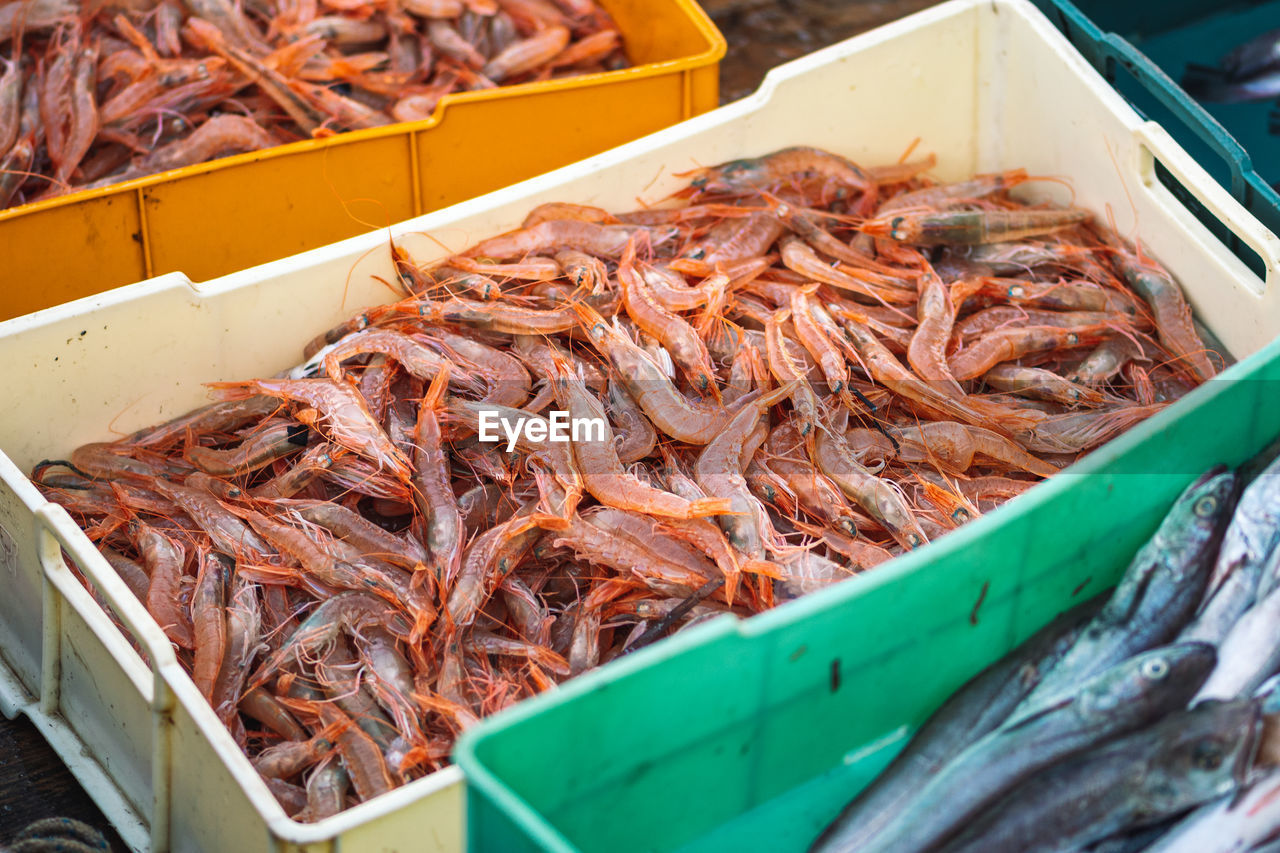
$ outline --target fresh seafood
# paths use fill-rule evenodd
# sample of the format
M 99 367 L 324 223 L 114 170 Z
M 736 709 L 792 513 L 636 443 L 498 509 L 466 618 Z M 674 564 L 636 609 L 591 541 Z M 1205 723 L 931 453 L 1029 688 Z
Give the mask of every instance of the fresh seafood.
M 942 185 L 923 176 L 924 166 L 865 169 L 836 154 L 800 147 L 697 171 L 685 188 L 650 209 L 613 213 L 577 204 L 542 204 L 519 228 L 427 265 L 392 246 L 393 284 L 403 294 L 299 343 L 299 364 L 279 375 L 208 383 L 219 402 L 109 443 L 93 443 L 35 467 L 31 479 L 72 514 L 162 626 L 197 685 L 297 818 L 312 820 L 443 767 L 456 736 L 479 719 L 670 633 L 724 612 L 747 616 L 845 579 L 934 540 L 1054 473 L 1112 435 L 1168 404 L 1142 399 L 1122 369 L 1143 358 L 1190 390 L 1224 362 L 1188 341 L 1174 282 L 1160 273 L 1160 299 L 1178 310 L 1155 313 L 1115 259 L 1126 248 L 1082 210 L 1026 206 L 1007 195 L 1026 173 Z M 401 25 L 386 15 L 287 23 L 307 31 L 268 64 L 254 60 L 277 36 L 239 18 L 238 7 L 206 0 L 193 32 L 216 52 L 209 68 L 273 89 L 295 121 L 321 121 L 320 108 L 284 75 L 332 59 L 315 40 L 321 32 L 350 45 Z M 907 786 L 997 727 L 1081 637 L 1065 623 L 1002 665 L 934 725 L 933 741 L 907 754 L 896 781 L 862 805 L 890 817 Z M 551 33 L 531 48 L 478 12 L 405 2 L 406 14 L 438 13 L 427 30 L 435 56 L 465 74 L 519 75 L 534 51 L 569 50 L 556 26 L 580 36 L 590 4 L 497 3 L 498 12 Z M 995 280 L 973 241 L 992 239 L 1002 248 L 1034 247 L 1042 261 Z M 1122 337 L 1117 373 L 1068 380 L 1093 345 Z M 910 216 L 929 239 L 900 239 L 882 220 Z M 487 32 L 492 56 L 471 40 Z
M 1026 661 L 1043 653 L 1036 643 L 1053 625 L 964 686 L 925 725 L 893 764 L 845 809 L 812 846 L 813 851 L 1092 851 L 1239 851 L 1268 849 L 1280 829 L 1276 782 L 1280 759 L 1280 590 L 1257 593 L 1260 577 L 1271 578 L 1280 565 L 1273 504 L 1279 465 L 1271 448 L 1235 472 L 1216 466 L 1194 482 L 1178 498 L 1151 539 L 1140 549 L 1101 611 L 1076 632 L 1063 634 L 1070 646 L 1048 660 L 1037 685 L 1016 708 L 989 687 L 990 676 L 1011 661 Z M 956 706 L 982 700 L 998 721 L 932 766 L 916 760 L 933 749 L 935 721 L 950 719 Z M 1231 616 L 1203 620 L 1208 607 L 1234 588 Z M 1238 504 L 1233 499 L 1237 481 L 1250 479 Z M 1173 645 L 1151 647 L 1176 634 Z M 1201 617 L 1188 624 L 1199 602 Z M 1231 586 L 1242 573 L 1248 581 Z
M 125 4 L 75 4 L 51 0 L 6 0 L 0 7 L 0 209 L 298 140 L 429 117 L 447 94 L 617 69 L 627 66 L 621 34 L 608 12 L 591 0 L 498 2 L 363 2 L 305 3 L 271 0 L 243 5 L 222 0 L 154 0 Z

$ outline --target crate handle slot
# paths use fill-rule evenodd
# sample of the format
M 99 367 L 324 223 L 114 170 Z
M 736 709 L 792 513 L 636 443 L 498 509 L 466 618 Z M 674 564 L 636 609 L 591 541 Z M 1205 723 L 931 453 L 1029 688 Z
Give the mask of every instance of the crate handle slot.
M 183 672 L 168 640 L 142 603 L 138 601 L 83 534 L 63 506 L 48 501 L 34 512 L 37 550 L 44 580 L 42 659 L 40 706 L 44 714 L 60 714 L 61 604 L 75 608 L 98 639 L 116 657 L 128 675 L 130 669 L 123 663 L 134 651 L 107 616 L 87 594 L 62 557 L 64 550 L 144 650 L 151 672 L 150 684 L 136 685 L 150 706 L 152 722 L 152 746 L 151 755 L 153 802 L 150 824 L 152 853 L 160 853 L 169 849 L 169 782 L 171 713 L 175 700 L 164 673 Z M 88 612 L 77 603 L 87 599 L 92 610 Z
M 1184 93 L 1176 82 L 1127 40 L 1115 33 L 1104 32 L 1069 0 L 1035 0 L 1036 5 L 1050 18 L 1080 53 L 1111 83 L 1115 80 L 1117 67 L 1122 68 L 1151 93 L 1188 129 L 1214 150 L 1227 166 L 1231 175 L 1231 193 L 1241 202 L 1247 201 L 1246 175 L 1254 170 L 1250 156 L 1228 131 L 1201 106 Z M 1280 204 L 1280 198 L 1271 190 L 1272 202 Z
M 1187 155 L 1160 124 L 1148 121 L 1135 129 L 1139 155 L 1138 170 L 1143 186 L 1149 189 L 1160 182 L 1154 170 L 1156 161 L 1200 204 L 1228 229 L 1232 235 L 1256 254 L 1264 264 L 1264 291 L 1272 288 L 1275 276 L 1280 274 L 1280 238 L 1270 231 L 1239 202 Z

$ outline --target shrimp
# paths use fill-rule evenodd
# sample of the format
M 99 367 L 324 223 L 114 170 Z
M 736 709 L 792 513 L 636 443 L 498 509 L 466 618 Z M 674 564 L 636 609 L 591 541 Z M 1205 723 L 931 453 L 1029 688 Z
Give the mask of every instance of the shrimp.
M 1154 262 L 1126 252 L 1118 251 L 1112 257 L 1113 262 L 1129 284 L 1147 303 L 1152 312 L 1161 344 L 1190 371 L 1197 380 L 1206 381 L 1214 377 L 1218 371 L 1210 360 L 1193 324 L 1191 310 L 1180 288 L 1165 271 Z
M 209 697 L 210 703 L 224 723 L 229 725 L 233 719 L 249 672 L 248 668 L 259 648 L 262 617 L 256 585 L 237 575 L 233 575 L 229 602 L 225 610 L 225 644 L 220 667 Z
M 724 428 L 699 454 L 694 471 L 697 483 L 707 494 L 729 498 L 730 509 L 717 520 L 733 546 L 750 560 L 760 560 L 764 554 L 763 538 L 757 514 L 757 505 L 741 473 L 743 448 L 762 416 L 770 406 L 790 397 L 799 385 L 799 379 L 747 402 Z
M 853 273 L 829 266 L 821 261 L 810 247 L 800 240 L 783 240 L 781 256 L 785 266 L 808 279 L 854 293 L 881 304 L 890 305 L 907 305 L 916 301 L 915 293 L 906 289 L 887 285 L 882 277 L 877 274 L 858 270 Z
M 388 356 L 396 360 L 411 375 L 424 381 L 430 381 L 451 362 L 417 340 L 403 333 L 385 329 L 367 329 L 347 336 L 326 352 L 322 361 L 324 372 L 335 382 L 341 382 L 346 376 L 341 366 L 343 361 L 360 355 L 375 353 Z M 479 391 L 481 387 L 462 376 L 460 387 L 473 391 Z
M 146 604 L 149 612 L 172 642 L 183 648 L 195 648 L 195 640 L 189 617 L 180 606 L 179 588 L 184 569 L 186 552 L 182 544 L 138 519 L 131 523 L 136 547 L 142 558 L 150 581 L 146 597 Z
M 821 420 L 821 406 L 813 389 L 806 377 L 807 372 L 787 350 L 780 325 L 791 316 L 791 308 L 785 308 L 770 314 L 766 321 L 766 350 L 769 369 L 778 382 L 792 384 L 795 390 L 790 398 L 794 407 L 794 415 L 800 426 L 800 431 L 811 445 L 816 430 Z
M 451 483 L 448 459 L 443 447 L 441 431 L 437 413 L 449 373 L 447 367 L 433 382 L 420 404 L 414 436 L 415 485 L 414 499 L 423 517 L 421 537 L 429 552 L 432 569 L 445 588 L 455 579 L 460 569 L 465 533 L 462 514 Z
M 713 268 L 720 264 L 740 262 L 763 254 L 785 230 L 785 225 L 775 216 L 767 212 L 758 212 L 743 218 L 728 218 L 715 226 L 703 241 L 685 250 L 684 258 L 702 262 Z
M 365 732 L 338 708 L 328 703 L 316 703 L 317 712 L 326 729 L 337 726 L 338 732 L 336 736 L 337 747 L 357 794 L 363 799 L 369 799 L 392 789 L 396 784 L 386 763 L 381 749 L 369 734 Z
M 527 401 L 530 393 L 530 376 L 519 359 L 502 351 L 443 329 L 435 329 L 429 337 L 449 356 L 486 382 L 488 387 L 484 396 L 480 401 L 483 405 L 518 407 Z
M 225 592 L 227 584 L 228 570 L 224 556 L 205 549 L 198 549 L 197 560 L 199 571 L 191 602 L 191 615 L 195 645 L 192 678 L 197 688 L 212 704 L 214 686 L 226 652 L 226 629 Z
M 629 393 L 615 378 L 609 377 L 607 394 L 607 411 L 615 432 L 616 454 L 620 463 L 627 465 L 648 457 L 653 451 L 657 438 L 656 431 Z
M 546 63 L 561 53 L 569 43 L 571 33 L 565 26 L 550 26 L 525 39 L 509 45 L 486 63 L 481 71 L 488 79 L 498 82 L 520 75 Z
M 619 258 L 631 240 L 640 235 L 647 237 L 652 245 L 658 245 L 670 239 L 676 232 L 672 229 L 661 232 L 643 226 L 600 223 L 571 218 L 552 218 L 525 225 L 521 229 L 481 241 L 446 263 L 454 263 L 458 257 L 472 258 L 511 259 L 562 251 L 568 249 L 600 257 Z
M 0 152 L 9 152 L 19 137 L 21 120 L 23 91 L 26 79 L 20 40 L 15 43 L 13 60 L 7 60 L 4 74 L 0 76 Z
M 1094 389 L 1068 380 L 1049 370 L 1010 364 L 1000 364 L 988 370 L 982 377 L 984 383 L 995 389 L 1009 392 L 1034 399 L 1049 400 L 1071 405 L 1101 406 L 1109 402 L 1119 401 Z
M 81 51 L 76 61 L 70 99 L 71 111 L 66 136 L 54 174 L 54 182 L 65 183 L 80 164 L 88 151 L 99 129 L 99 120 L 95 94 L 96 80 L 95 76 L 98 54 L 96 46 Z
M 1003 305 L 979 310 L 953 325 L 952 346 L 957 343 L 966 344 L 986 333 L 1010 326 L 1052 326 L 1062 328 L 1122 323 L 1133 318 L 1118 314 L 1099 311 L 1057 311 L 1024 307 L 1020 305 Z
M 692 327 L 681 318 L 659 305 L 635 266 L 635 242 L 633 238 L 627 245 L 618 264 L 618 277 L 621 287 L 623 304 L 628 314 L 640 328 L 658 340 L 667 350 L 693 386 L 700 393 L 719 400 L 720 394 L 707 348 Z
M 985 334 L 950 359 L 947 366 L 955 379 L 964 380 L 976 378 L 1000 363 L 1014 360 L 1029 354 L 1097 344 L 1108 335 L 1117 333 L 1112 325 L 1099 325 L 1068 328 L 1041 326 L 1028 326 L 996 330 Z
M 928 542 L 924 532 L 900 493 L 890 482 L 874 475 L 858 462 L 846 444 L 828 430 L 820 430 L 817 440 L 814 459 L 820 471 L 828 477 L 856 504 L 881 523 L 894 539 L 905 548 L 912 549 Z
M 718 407 L 692 401 L 680 394 L 660 366 L 616 328 L 606 323 L 603 317 L 587 305 L 574 305 L 575 310 L 591 342 L 611 363 L 616 375 L 657 429 L 677 440 L 702 445 L 711 441 L 729 420 L 729 413 Z
M 957 400 L 942 393 L 913 375 L 875 337 L 864 325 L 852 319 L 845 319 L 845 328 L 852 343 L 871 377 L 896 393 L 948 418 L 953 418 L 973 425 L 996 426 L 999 431 L 1007 431 L 1006 421 L 1012 424 L 1023 423 L 1021 414 L 971 397 Z
M 965 396 L 956 378 L 969 378 L 953 376 L 952 366 L 947 363 L 945 352 L 956 311 L 947 287 L 932 269 L 927 269 L 920 279 L 917 312 L 919 324 L 908 345 L 907 356 L 911 369 L 921 378 L 931 383 L 940 392 L 959 399 Z
M 127 174 L 137 176 L 182 168 L 220 157 L 271 147 L 277 144 L 276 140 L 252 118 L 244 116 L 221 115 L 209 118 L 188 136 L 156 149 L 131 167 Z
M 470 627 L 481 609 L 501 584 L 502 580 L 525 558 L 542 532 L 537 526 L 537 521 L 528 509 L 524 515 L 519 514 L 505 522 L 492 528 L 474 541 L 463 554 L 460 572 L 444 607 L 448 636 L 454 636 L 459 631 Z
M 223 477 L 239 476 L 255 471 L 277 460 L 301 451 L 306 445 L 307 427 L 284 420 L 269 423 L 245 438 L 236 448 L 216 450 L 200 446 L 189 446 L 183 455 L 186 459 L 206 474 Z
M 529 212 L 522 223 L 521 228 L 527 230 L 548 221 L 569 220 L 606 225 L 615 225 L 620 223 L 619 219 L 609 212 L 601 208 L 593 206 L 560 202 L 547 202 L 539 205 Z
M 913 213 L 901 212 L 865 222 L 858 229 L 864 233 L 913 245 L 927 246 L 983 244 L 1021 239 L 1069 228 L 1090 220 L 1092 215 L 1089 211 L 1077 209 L 1058 210 L 1022 210 L 1012 211 L 996 210 Z
M 908 427 L 892 428 L 891 433 L 899 443 L 898 457 L 906 462 L 926 462 L 936 459 L 960 472 L 966 471 L 972 465 L 974 454 L 980 454 L 1041 477 L 1048 477 L 1058 472 L 1058 468 L 1029 454 L 1016 444 L 996 433 L 974 426 L 945 421 L 935 421 Z
M 899 194 L 884 202 L 876 210 L 876 215 L 881 218 L 894 211 L 916 208 L 942 209 L 956 203 L 965 203 L 996 193 L 1003 193 L 1016 186 L 1032 179 L 1024 169 L 1014 169 L 1000 173 L 980 175 L 966 181 L 939 184 Z
M 569 373 L 563 364 L 556 385 L 557 398 L 574 421 L 602 424 L 599 440 L 588 438 L 571 441 L 571 447 L 586 490 L 604 505 L 667 517 L 690 518 L 719 514 L 729 511 L 728 500 L 706 499 L 688 501 L 674 494 L 652 487 L 626 472 L 618 457 L 603 406 L 587 391 L 584 384 Z
M 1095 411 L 1057 415 L 1042 415 L 1034 420 L 1034 425 L 1018 428 L 1013 431 L 1013 437 L 1021 446 L 1034 453 L 1077 453 L 1097 446 L 1165 408 L 1168 403 L 1157 403 L 1150 405 L 1121 406 Z
M 1116 336 L 1103 341 L 1078 364 L 1067 377 L 1071 381 L 1087 385 L 1101 384 L 1117 375 L 1131 360 L 1143 358 L 1142 348 L 1127 336 Z
M 396 448 L 370 413 L 362 397 L 352 387 L 327 379 L 257 379 L 248 381 L 208 383 L 210 387 L 222 392 L 225 398 L 232 399 L 261 394 L 301 404 L 309 407 L 297 413 L 300 421 L 324 427 L 331 441 L 375 462 L 380 470 L 385 469 L 401 482 L 409 483 L 412 473 L 410 462 L 401 450 Z
M 817 175 L 859 192 L 868 192 L 873 185 L 863 169 L 848 159 L 833 153 L 810 147 L 798 146 L 782 149 L 761 157 L 731 161 L 714 167 L 695 170 L 690 189 L 699 193 L 741 193 L 769 186 L 807 174 Z

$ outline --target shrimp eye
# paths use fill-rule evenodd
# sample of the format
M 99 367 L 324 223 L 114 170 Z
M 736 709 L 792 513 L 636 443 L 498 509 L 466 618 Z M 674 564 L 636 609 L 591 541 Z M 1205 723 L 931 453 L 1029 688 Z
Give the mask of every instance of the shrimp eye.
M 1007 293 L 1010 298 L 1022 298 L 1025 294 L 1025 289 L 1020 285 L 1014 285 L 1009 287 Z
M 1211 496 L 1206 496 L 1196 501 L 1193 508 L 1194 513 L 1198 516 L 1204 518 L 1211 516 L 1217 507 L 1217 499 Z
M 914 548 L 919 547 L 922 543 L 922 541 L 918 535 L 913 533 L 909 533 L 906 538 L 910 548 Z
M 1206 770 L 1215 770 L 1221 765 L 1224 758 L 1223 750 L 1215 743 L 1200 743 L 1195 748 L 1193 755 L 1193 761 L 1196 766 Z
M 705 257 L 705 249 L 699 248 L 685 255 L 689 259 L 696 260 L 700 260 Z
M 690 183 L 691 186 L 695 188 L 704 188 L 708 182 L 708 177 L 703 176 L 693 179 Z
M 1140 668 L 1140 673 L 1143 678 L 1154 681 L 1163 679 L 1168 673 L 1170 668 L 1168 662 L 1162 658 L 1156 658 L 1145 661 Z
M 902 233 L 900 227 L 904 221 L 904 217 L 895 217 L 890 224 L 891 235 L 896 239 L 902 239 Z
M 784 218 L 790 215 L 790 210 L 789 205 L 783 204 L 778 206 L 776 210 L 776 215 L 780 218 Z
M 962 522 L 966 522 L 970 520 L 970 515 L 966 509 L 962 507 L 959 507 L 953 512 L 951 517 L 955 520 Z
M 1078 343 L 1078 334 L 1072 333 L 1067 336 L 1066 340 L 1069 345 L 1074 345 Z

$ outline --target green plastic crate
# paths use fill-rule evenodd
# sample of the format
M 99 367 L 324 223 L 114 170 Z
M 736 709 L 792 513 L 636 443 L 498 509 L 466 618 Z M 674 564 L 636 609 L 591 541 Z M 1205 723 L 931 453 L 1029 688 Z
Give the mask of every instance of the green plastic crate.
M 1181 489 L 1212 464 L 1239 464 L 1280 435 L 1280 344 L 1274 344 L 1185 399 L 1182 405 L 1143 424 L 1069 472 L 924 549 L 849 582 L 741 623 L 730 616 L 568 684 L 563 690 L 483 723 L 460 740 L 455 757 L 468 779 L 468 842 L 472 853 L 531 851 L 803 851 L 850 798 L 890 761 L 912 731 L 962 683 L 1070 606 L 1112 585 Z
M 770 76 L 758 96 L 655 136 L 637 165 L 614 180 L 632 181 L 686 144 L 702 162 L 717 162 L 698 150 L 716 133 L 716 156 L 758 152 L 762 128 L 792 144 L 843 133 L 853 146 L 883 133 L 886 121 L 904 127 L 949 115 L 956 145 L 976 145 L 975 172 L 1027 165 L 1039 174 L 1064 174 L 1084 199 L 1086 185 L 1147 162 L 1139 183 L 1125 179 L 1080 203 L 1113 210 L 1124 233 L 1139 233 L 1181 280 L 1199 316 L 1241 360 L 1222 376 L 1035 489 L 932 545 L 801 600 L 743 622 L 727 617 L 678 635 L 483 722 L 460 739 L 454 757 L 467 779 L 468 845 L 472 853 L 682 851 L 803 851 L 846 803 L 893 758 L 916 728 L 961 684 L 1071 605 L 1109 588 L 1182 488 L 1213 464 L 1238 465 L 1280 435 L 1280 316 L 1275 299 L 1276 241 L 1176 146 L 1151 148 L 1165 132 L 1139 118 L 1030 4 L 1021 0 L 956 0 L 788 65 Z M 1157 196 L 1177 208 L 1177 199 L 1192 197 L 1264 260 L 1264 284 L 1210 237 L 1186 209 L 1159 221 L 1153 208 L 1134 210 Z M 1194 269 L 1202 252 L 1232 261 L 1212 275 Z M 1130 126 L 1141 141 L 1135 150 L 1110 128 Z M 970 107 L 969 122 L 949 111 L 959 104 Z M 1183 230 L 1184 239 L 1169 240 L 1165 229 Z M 1183 187 L 1169 192 L 1164 175 Z

